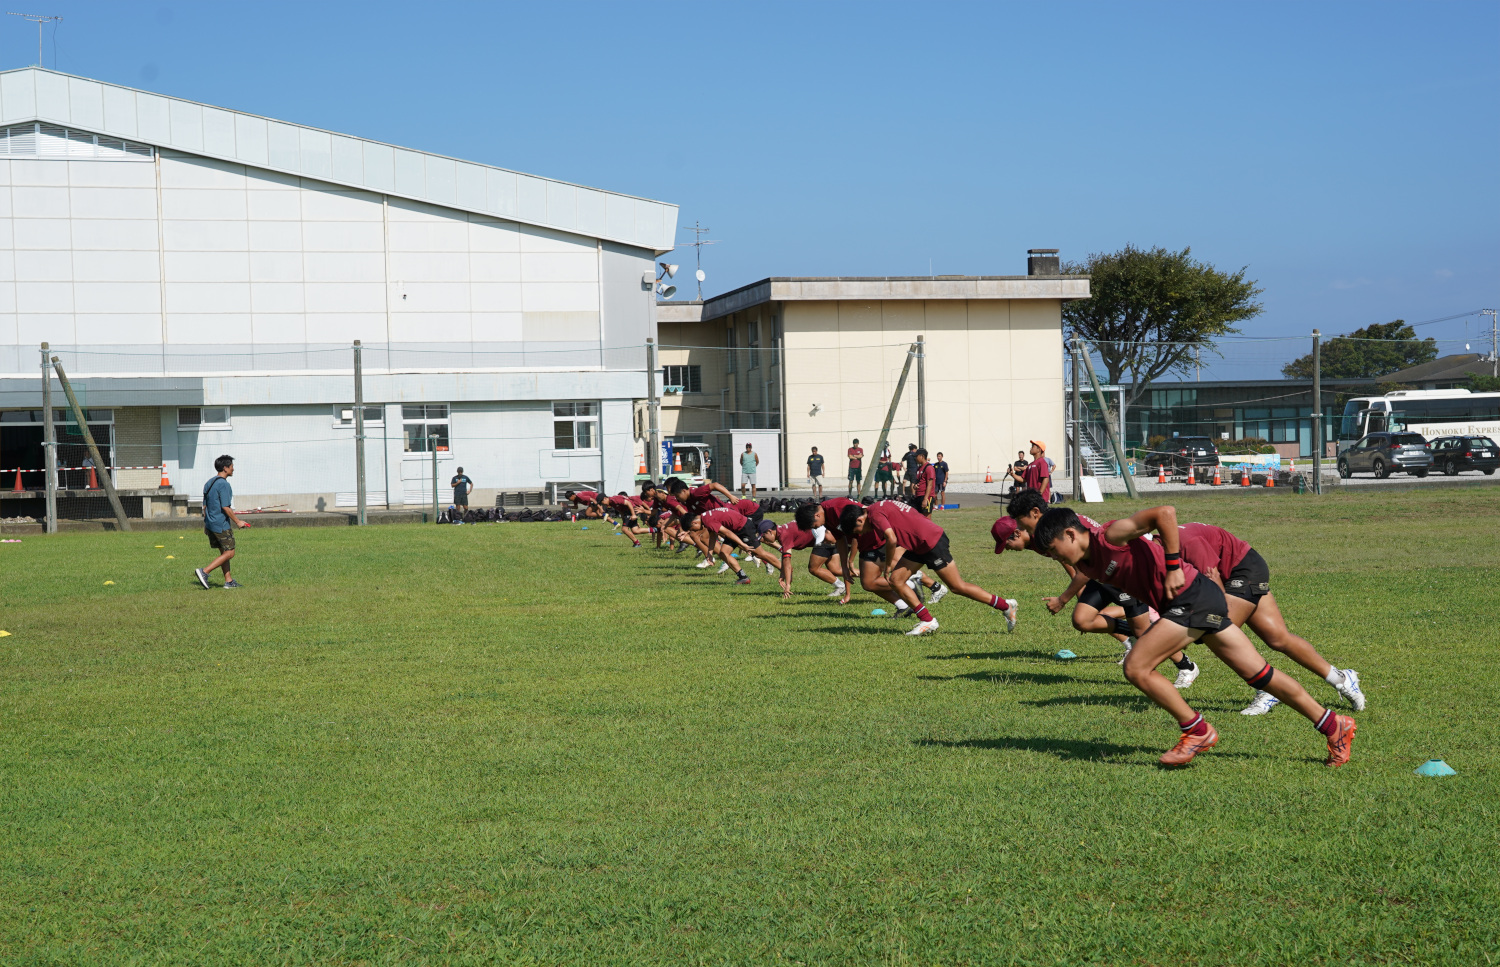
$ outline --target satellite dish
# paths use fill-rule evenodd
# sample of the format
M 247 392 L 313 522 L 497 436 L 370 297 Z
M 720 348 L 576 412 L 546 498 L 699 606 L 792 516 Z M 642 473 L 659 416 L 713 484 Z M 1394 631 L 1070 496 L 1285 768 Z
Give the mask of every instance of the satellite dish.
M 1466 351 L 1470 351 L 1470 344 L 1466 343 L 1464 347 Z
M 698 282 L 702 282 L 706 280 L 706 275 L 703 270 L 700 269 L 696 271 L 696 278 Z
M 678 264 L 663 263 L 658 263 L 668 279 L 674 277 L 679 268 Z
M 673 298 L 677 290 L 674 285 L 662 284 L 657 287 L 658 292 L 662 298 L 667 299 Z

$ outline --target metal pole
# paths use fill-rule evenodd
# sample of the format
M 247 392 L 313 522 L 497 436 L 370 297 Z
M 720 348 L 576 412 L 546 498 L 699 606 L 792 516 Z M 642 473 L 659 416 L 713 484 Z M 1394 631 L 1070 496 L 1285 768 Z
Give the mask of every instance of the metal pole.
M 50 363 L 48 357 L 49 343 L 41 342 L 41 362 L 43 386 L 42 395 L 44 414 L 44 439 L 46 510 L 44 529 L 46 533 L 57 533 L 56 493 L 57 489 L 57 469 L 55 425 L 52 404 Z
M 1082 400 L 1080 388 L 1079 353 L 1077 337 L 1072 340 L 1072 417 L 1073 421 L 1071 446 L 1072 450 L 1073 500 L 1080 503 L 1083 498 L 1081 483 L 1082 472 L 1081 421 Z
M 122 531 L 131 531 L 129 523 L 112 480 L 108 466 L 101 456 L 93 436 L 88 426 L 84 412 L 78 403 L 70 383 L 57 357 L 51 357 L 51 363 L 83 435 L 91 457 L 98 471 L 99 477 Z
M 874 457 L 872 464 L 878 464 L 880 454 L 888 444 L 888 435 L 917 350 L 917 344 L 913 343 L 909 350 L 889 407 L 880 436 L 873 451 Z M 859 494 L 862 500 L 872 486 L 875 475 L 873 465 L 872 471 L 864 475 Z
M 1312 333 L 1313 393 L 1312 418 L 1314 423 L 1312 464 L 1314 480 L 1313 489 L 1314 494 L 1322 494 L 1321 463 L 1324 447 L 1324 434 L 1321 392 L 1320 341 L 1320 330 L 1316 329 Z
M 648 337 L 646 341 L 648 394 L 648 451 L 646 463 L 650 479 L 653 484 L 659 484 L 661 480 L 662 453 L 660 435 L 660 399 L 657 392 L 658 356 L 657 345 L 653 337 Z
M 1132 499 L 1138 499 L 1139 495 L 1132 475 L 1128 471 L 1121 440 L 1108 416 L 1108 408 L 1106 399 L 1093 368 L 1091 360 L 1088 352 L 1080 352 L 1090 383 L 1104 417 L 1103 421 L 1116 459 L 1127 489 L 1128 496 Z
M 918 335 L 916 344 L 917 374 L 917 411 L 918 447 L 925 450 L 927 446 L 926 435 L 927 424 L 926 419 L 925 360 L 925 341 L 923 335 Z
M 430 450 L 432 454 L 432 484 L 433 516 L 434 524 L 438 521 L 440 514 L 438 496 L 438 474 L 437 435 L 430 435 L 428 439 Z
M 364 403 L 362 380 L 362 347 L 360 339 L 353 342 L 354 418 L 354 424 L 356 448 L 357 504 L 357 523 L 363 527 L 367 522 L 366 462 L 365 445 Z

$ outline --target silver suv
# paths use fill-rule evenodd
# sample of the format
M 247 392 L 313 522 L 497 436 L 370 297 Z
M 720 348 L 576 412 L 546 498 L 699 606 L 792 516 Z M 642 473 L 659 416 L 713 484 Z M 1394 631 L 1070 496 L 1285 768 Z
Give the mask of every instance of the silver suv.
M 1394 472 L 1406 472 L 1417 477 L 1426 477 L 1433 464 L 1433 457 L 1425 439 L 1416 432 L 1379 432 L 1368 434 L 1339 455 L 1337 465 L 1340 476 L 1346 478 L 1357 472 L 1372 472 L 1376 478 L 1385 478 Z

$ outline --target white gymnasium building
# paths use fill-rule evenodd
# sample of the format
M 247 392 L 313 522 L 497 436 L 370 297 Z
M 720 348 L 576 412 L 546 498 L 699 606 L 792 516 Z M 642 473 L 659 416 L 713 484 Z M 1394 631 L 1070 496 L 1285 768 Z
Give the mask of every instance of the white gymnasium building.
M 675 244 L 677 207 L 39 69 L 0 72 L 0 472 L 7 492 L 15 469 L 25 469 L 25 489 L 41 490 L 40 342 L 48 341 L 77 386 L 112 465 L 163 466 L 178 492 L 197 493 L 220 452 L 237 456 L 236 504 L 313 509 L 348 503 L 355 488 L 350 344 L 364 342 L 368 484 L 372 505 L 430 502 L 431 452 L 436 440 L 443 486 L 459 464 L 480 486 L 474 503 L 489 503 L 496 490 L 541 489 L 549 483 L 598 482 L 613 491 L 631 486 L 635 473 L 636 401 L 645 396 L 645 339 L 655 334 L 653 261 Z M 121 471 L 117 482 L 126 493 L 155 491 L 160 471 Z

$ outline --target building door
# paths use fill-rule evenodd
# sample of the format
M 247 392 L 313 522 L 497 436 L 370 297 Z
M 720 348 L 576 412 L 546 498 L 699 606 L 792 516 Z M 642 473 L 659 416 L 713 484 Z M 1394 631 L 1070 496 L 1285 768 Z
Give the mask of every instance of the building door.
M 757 487 L 761 489 L 779 489 L 784 485 L 780 457 L 780 432 L 773 430 L 734 430 L 730 432 L 731 440 L 730 452 L 719 456 L 719 460 L 727 460 L 733 472 L 733 485 L 731 489 L 738 490 L 741 485 L 742 475 L 740 462 L 746 443 L 751 444 L 759 459 L 757 474 Z

